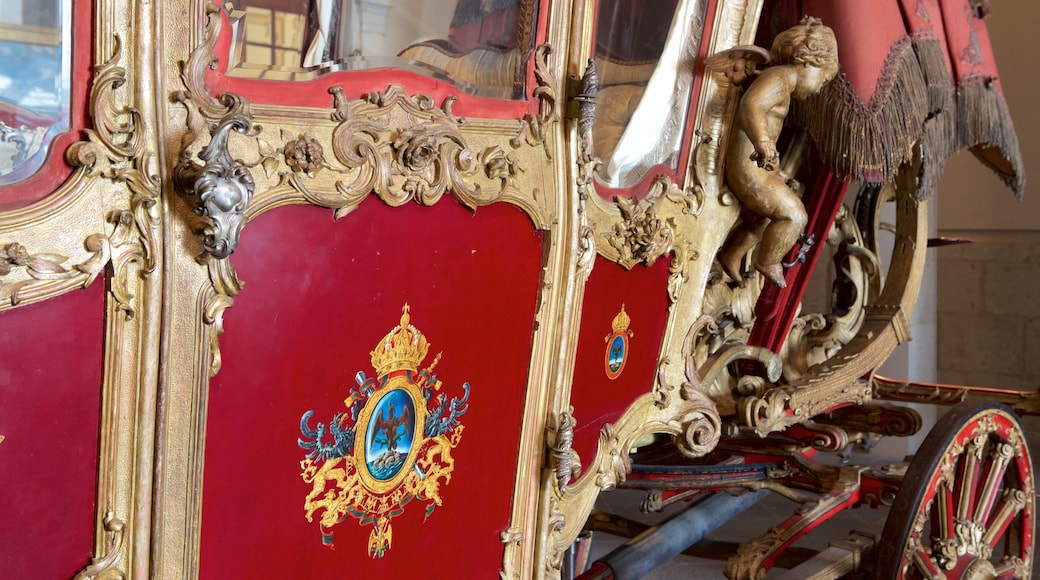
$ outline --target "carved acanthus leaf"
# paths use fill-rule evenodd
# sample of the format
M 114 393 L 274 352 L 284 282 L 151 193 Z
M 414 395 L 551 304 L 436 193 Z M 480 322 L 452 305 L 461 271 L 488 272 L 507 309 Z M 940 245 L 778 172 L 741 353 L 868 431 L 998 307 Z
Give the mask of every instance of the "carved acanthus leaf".
M 217 67 L 219 61 L 214 52 L 222 26 L 222 8 L 218 3 L 204 2 L 203 27 L 204 31 L 203 40 L 191 53 L 188 61 L 180 61 L 180 77 L 185 90 L 174 94 L 173 98 L 177 103 L 192 99 L 205 119 L 215 120 L 235 115 L 249 115 L 249 103 L 234 93 L 225 93 L 214 99 L 210 92 L 210 88 L 205 81 L 206 71 Z
M 575 270 L 579 280 L 587 280 L 591 273 L 595 264 L 596 250 L 596 241 L 595 234 L 591 227 L 584 225 L 579 229 L 578 246 L 578 257 Z
M 535 48 L 535 78 L 538 86 L 534 89 L 532 96 L 539 101 L 539 111 L 537 115 L 531 114 L 526 115 L 521 122 L 519 133 L 513 138 L 511 143 L 514 148 L 520 148 L 522 141 L 532 146 L 543 145 L 547 158 L 552 159 L 551 142 L 547 137 L 550 127 L 558 121 L 557 112 L 557 80 L 547 59 L 552 52 L 552 47 L 546 43 Z
M 623 220 L 616 224 L 612 233 L 608 238 L 609 242 L 620 254 L 622 264 L 630 266 L 640 262 L 648 266 L 652 266 L 656 259 L 665 255 L 671 250 L 675 238 L 671 226 L 658 216 L 656 204 L 650 199 L 634 201 L 623 197 L 616 200 Z
M 122 46 L 121 38 L 116 34 L 114 54 L 103 64 L 96 67 L 89 100 L 90 110 L 94 128 L 85 130 L 89 140 L 72 144 L 66 151 L 66 160 L 72 165 L 86 168 L 90 174 L 111 177 L 119 170 L 126 167 L 130 161 L 140 156 L 142 151 L 142 141 L 139 135 L 141 116 L 138 110 L 127 105 L 119 105 L 119 89 L 127 84 L 127 70 L 120 65 Z
M 232 264 L 229 260 L 208 260 L 208 269 L 211 285 L 207 290 L 202 306 L 202 319 L 206 326 L 208 334 L 209 354 L 209 377 L 215 376 L 219 372 L 222 365 L 222 360 L 219 345 L 219 336 L 223 334 L 223 314 L 226 309 L 232 306 L 234 302 L 233 297 L 239 293 L 244 285 L 239 279 Z

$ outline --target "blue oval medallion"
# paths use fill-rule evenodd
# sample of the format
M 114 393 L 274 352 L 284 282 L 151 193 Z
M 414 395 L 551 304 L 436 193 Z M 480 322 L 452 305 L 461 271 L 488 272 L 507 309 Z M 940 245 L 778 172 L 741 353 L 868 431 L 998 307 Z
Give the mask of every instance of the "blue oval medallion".
M 393 478 L 401 471 L 408 457 L 413 443 L 415 428 L 415 408 L 411 397 L 404 389 L 393 389 L 379 400 L 368 423 L 365 439 L 365 454 L 367 469 L 376 480 L 385 481 Z

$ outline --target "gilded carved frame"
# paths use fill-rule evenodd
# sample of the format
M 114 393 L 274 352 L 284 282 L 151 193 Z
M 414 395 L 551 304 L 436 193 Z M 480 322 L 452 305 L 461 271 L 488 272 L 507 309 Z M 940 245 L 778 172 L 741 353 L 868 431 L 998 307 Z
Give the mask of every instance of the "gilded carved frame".
M 74 168 L 69 178 L 39 202 L 0 214 L 0 259 L 5 264 L 0 277 L 0 311 L 47 300 L 97 283 L 105 286 L 105 330 L 101 396 L 95 540 L 92 560 L 75 578 L 147 576 L 154 419 L 157 392 L 163 234 L 156 132 L 146 120 L 156 118 L 152 88 L 155 5 L 117 0 L 98 0 L 93 7 L 91 78 L 74 81 L 89 83 L 87 128 L 81 140 L 56 154 Z
M 544 575 L 558 575 L 564 551 L 575 541 L 600 491 L 611 491 L 624 480 L 629 469 L 628 450 L 644 435 L 659 433 L 675 436 L 683 452 L 695 457 L 711 452 L 721 436 L 722 422 L 716 406 L 703 387 L 711 383 L 717 370 L 697 367 L 692 346 L 711 320 L 700 313 L 713 258 L 737 216 L 737 208 L 723 181 L 720 163 L 733 102 L 728 88 L 707 74 L 698 88 L 701 98 L 689 126 L 698 128 L 684 183 L 679 184 L 662 175 L 655 179 L 640 199 L 619 198 L 609 203 L 593 191 L 592 174 L 599 160 L 592 155 L 591 136 L 579 113 L 567 127 L 572 172 L 568 185 L 580 196 L 580 269 L 576 272 L 581 281 L 573 299 L 580 304 L 584 285 L 594 264 L 596 255 L 630 269 L 639 263 L 650 265 L 657 259 L 671 259 L 668 291 L 670 304 L 666 329 L 658 356 L 658 371 L 650 391 L 633 401 L 615 423 L 602 425 L 596 456 L 580 459 L 584 473 L 570 484 L 566 473 L 575 458 L 568 445 L 572 414 L 582 411 L 568 407 L 571 374 L 561 378 L 561 388 L 554 395 L 554 414 L 548 418 L 546 439 L 554 457 L 552 474 L 544 479 L 542 539 L 538 560 L 545 564 Z M 708 54 L 739 44 L 752 43 L 762 3 L 753 0 L 749 2 L 718 2 L 715 8 L 708 40 Z M 583 63 L 592 50 L 589 33 L 572 44 L 571 63 Z M 594 13 L 584 13 L 585 29 L 591 29 Z M 576 78 L 588 72 L 580 70 L 571 72 Z
M 229 92 L 214 98 L 204 80 L 223 24 L 218 6 L 204 1 L 193 2 L 189 18 L 166 29 L 170 45 L 162 54 L 186 54 L 180 62 L 164 62 L 165 126 L 163 134 L 167 173 L 164 179 L 179 192 L 164 197 L 168 240 L 167 317 L 163 353 L 164 374 L 158 424 L 157 488 L 152 543 L 152 574 L 164 577 L 197 576 L 206 399 L 209 378 L 221 370 L 219 343 L 224 313 L 242 287 L 227 256 L 248 234 L 248 222 L 262 213 L 289 204 L 310 204 L 332 209 L 342 219 L 373 193 L 391 207 L 413 202 L 431 206 L 448 193 L 470 208 L 497 202 L 512 203 L 526 212 L 535 228 L 548 232 L 532 359 L 511 524 L 503 533 L 505 575 L 533 576 L 538 491 L 544 454 L 542 439 L 549 389 L 541 386 L 556 383 L 558 358 L 550 355 L 564 348 L 557 322 L 569 313 L 568 285 L 555 282 L 571 278 L 575 227 L 568 223 L 577 212 L 568 197 L 560 194 L 561 168 L 552 160 L 563 150 L 556 98 L 562 91 L 554 71 L 560 70 L 563 60 L 546 43 L 532 55 L 537 86 L 532 92 L 537 111 L 517 119 L 504 120 L 456 117 L 451 96 L 438 104 L 424 94 L 410 94 L 398 85 L 351 100 L 339 85 L 332 86 L 325 109 L 258 104 Z M 553 22 L 567 22 L 566 6 L 554 5 Z M 550 40 L 564 41 L 567 30 L 549 31 Z

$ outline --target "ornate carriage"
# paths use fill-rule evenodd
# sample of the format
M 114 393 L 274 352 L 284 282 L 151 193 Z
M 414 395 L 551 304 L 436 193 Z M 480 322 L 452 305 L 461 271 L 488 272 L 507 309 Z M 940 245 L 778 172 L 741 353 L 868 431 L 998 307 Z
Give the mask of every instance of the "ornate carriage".
M 1034 490 L 1029 452 L 1016 413 L 1036 410 L 1032 394 L 891 381 L 875 372 L 905 340 L 929 244 L 925 204 L 948 156 L 969 148 L 1021 194 L 1021 161 L 985 33 L 986 2 L 943 0 L 884 2 L 673 0 L 651 10 L 639 1 L 462 0 L 449 2 L 289 0 L 56 1 L 42 16 L 13 10 L 0 42 L 50 59 L 36 88 L 6 85 L 0 101 L 0 449 L 1 570 L 9 577 L 143 578 L 324 577 L 632 577 L 700 540 L 709 529 L 773 491 L 806 504 L 785 523 L 741 545 L 726 571 L 733 578 L 761 578 L 796 540 L 841 510 L 870 505 L 893 506 L 883 534 L 802 564 L 825 578 L 858 571 L 880 577 L 1028 577 L 1032 568 Z M 834 28 L 842 74 L 784 111 L 776 168 L 806 211 L 803 234 L 784 257 L 779 281 L 757 271 L 753 247 L 727 272 L 718 257 L 739 227 L 759 221 L 728 170 L 744 90 L 740 75 L 706 66 L 709 55 L 741 53 L 740 71 L 757 79 L 768 75 L 761 49 L 808 13 Z M 621 486 L 652 490 L 659 504 L 689 503 L 684 515 L 595 562 L 584 562 L 583 530 L 608 525 L 588 518 L 600 494 Z M 973 393 L 992 401 L 980 407 L 960 404 L 940 421 L 905 472 L 836 466 L 819 458 L 877 436 L 909 436 L 921 428 L 920 415 L 905 403 L 959 403 Z M 833 289 L 825 312 L 800 313 L 806 289 L 821 279 Z M 32 99 L 53 86 L 46 109 Z

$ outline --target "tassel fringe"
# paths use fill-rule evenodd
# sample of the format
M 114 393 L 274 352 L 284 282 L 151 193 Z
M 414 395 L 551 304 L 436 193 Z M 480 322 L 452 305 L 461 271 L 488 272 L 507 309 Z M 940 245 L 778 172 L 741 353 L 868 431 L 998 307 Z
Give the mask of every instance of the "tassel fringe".
M 962 79 L 955 95 L 941 43 L 926 33 L 912 38 L 907 36 L 892 45 L 869 104 L 863 102 L 844 75 L 840 75 L 820 93 L 800 102 L 793 103 L 787 122 L 805 129 L 822 157 L 839 177 L 871 183 L 882 183 L 892 180 L 901 166 L 911 160 L 921 162 L 917 198 L 925 200 L 936 190 L 945 162 L 959 149 L 970 148 L 977 157 L 994 170 L 1020 199 L 1024 191 L 1021 154 L 1005 102 L 989 78 Z

